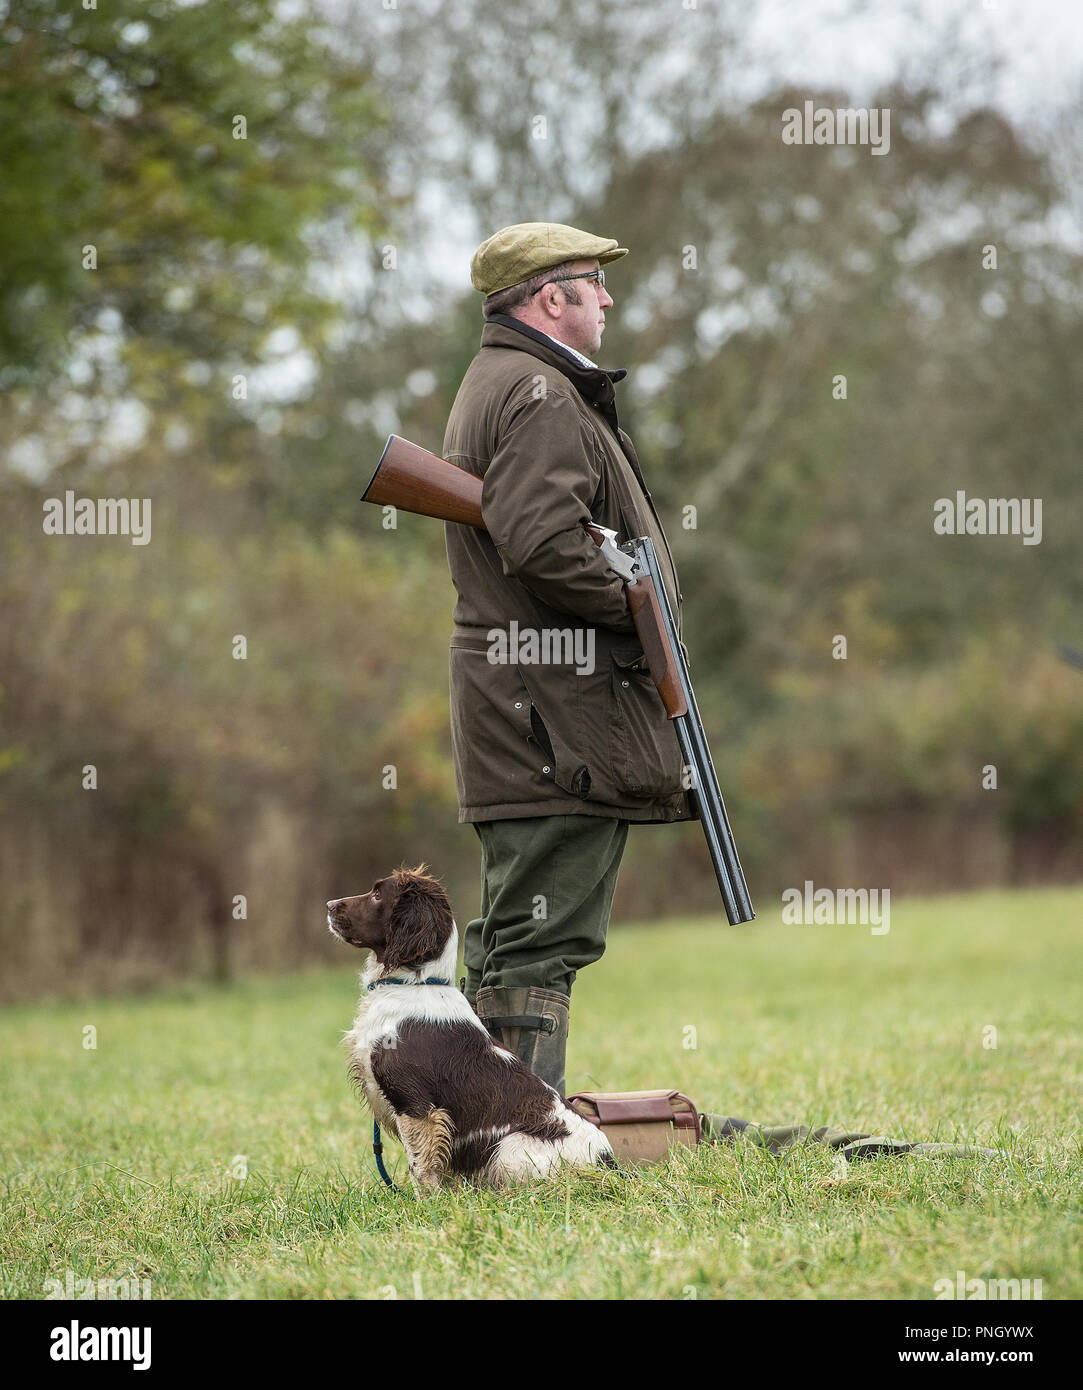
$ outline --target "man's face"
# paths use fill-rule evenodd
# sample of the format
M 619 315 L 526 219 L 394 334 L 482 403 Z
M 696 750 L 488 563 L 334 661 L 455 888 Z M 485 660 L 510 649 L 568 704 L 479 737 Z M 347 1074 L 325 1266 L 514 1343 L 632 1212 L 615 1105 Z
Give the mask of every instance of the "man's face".
M 542 291 L 543 297 L 555 293 L 560 307 L 560 314 L 549 332 L 571 347 L 588 356 L 592 356 L 599 350 L 605 324 L 604 311 L 615 303 L 606 290 L 591 279 L 577 279 L 571 282 L 560 281 Z M 598 259 L 577 261 L 565 274 L 577 274 L 599 269 Z M 571 304 L 563 292 L 565 287 L 578 294 L 580 301 L 579 305 Z

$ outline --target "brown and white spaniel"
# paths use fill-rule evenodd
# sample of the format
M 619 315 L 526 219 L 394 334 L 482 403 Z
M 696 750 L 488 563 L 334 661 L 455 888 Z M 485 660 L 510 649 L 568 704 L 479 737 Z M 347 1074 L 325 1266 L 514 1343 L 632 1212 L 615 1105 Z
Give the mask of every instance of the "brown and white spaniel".
M 369 893 L 328 902 L 328 926 L 343 942 L 372 952 L 361 976 L 361 1001 L 353 1029 L 344 1037 L 350 1051 L 350 1070 L 379 1124 L 403 1143 L 415 1189 L 468 1182 L 500 1186 L 544 1176 L 563 1164 L 582 1167 L 612 1164 L 612 1149 L 603 1132 L 565 1106 L 560 1096 L 509 1051 L 497 1045 L 454 983 L 458 949 L 458 933 L 443 886 L 421 866 L 413 870 L 401 869 L 377 882 Z

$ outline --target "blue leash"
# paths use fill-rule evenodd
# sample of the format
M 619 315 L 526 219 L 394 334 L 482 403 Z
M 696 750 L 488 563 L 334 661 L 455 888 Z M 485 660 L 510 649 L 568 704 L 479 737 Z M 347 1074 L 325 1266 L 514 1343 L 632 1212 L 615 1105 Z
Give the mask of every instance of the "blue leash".
M 374 1119 L 373 1126 L 373 1150 L 378 1171 L 385 1184 L 392 1190 L 399 1190 L 389 1177 L 383 1162 L 383 1146 L 381 1141 L 379 1124 Z
M 379 1123 L 374 1118 L 373 1127 L 373 1151 L 378 1172 L 385 1184 L 392 1190 L 400 1190 L 389 1177 L 383 1162 L 383 1148 Z M 371 982 L 367 988 L 369 993 L 378 986 L 385 984 L 405 984 L 409 982 L 399 978 L 390 977 Z M 452 982 L 441 978 L 431 977 L 424 980 L 424 985 L 450 986 Z

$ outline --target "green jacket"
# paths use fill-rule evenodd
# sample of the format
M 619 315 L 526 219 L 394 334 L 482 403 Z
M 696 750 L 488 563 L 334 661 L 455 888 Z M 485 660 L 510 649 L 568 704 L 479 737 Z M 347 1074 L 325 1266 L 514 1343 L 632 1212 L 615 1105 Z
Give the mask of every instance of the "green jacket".
M 544 335 L 510 317 L 499 316 L 485 324 L 479 352 L 464 376 L 448 421 L 443 456 L 483 479 L 484 532 L 459 524 L 446 525 L 447 554 L 457 594 L 450 654 L 451 733 L 462 822 L 564 814 L 608 816 L 631 821 L 669 821 L 689 818 L 679 745 L 648 671 L 619 580 L 580 525 L 588 519 L 617 531 L 620 538 L 651 536 L 678 621 L 680 600 L 672 556 L 629 438 L 618 426 L 613 385 L 627 373 L 586 367 Z

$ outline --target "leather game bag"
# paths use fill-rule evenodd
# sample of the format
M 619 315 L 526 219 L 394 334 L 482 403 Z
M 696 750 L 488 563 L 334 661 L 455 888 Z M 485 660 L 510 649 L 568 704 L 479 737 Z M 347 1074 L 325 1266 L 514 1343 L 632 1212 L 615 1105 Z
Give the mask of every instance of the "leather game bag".
M 674 1144 L 694 1147 L 701 1141 L 702 1133 L 699 1113 L 691 1100 L 677 1090 L 647 1090 L 621 1093 L 578 1093 L 568 1098 L 565 1104 L 606 1133 L 618 1162 L 632 1164 L 645 1164 L 661 1159 Z

